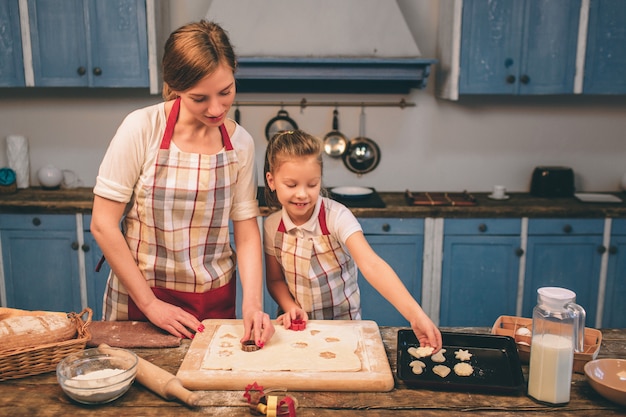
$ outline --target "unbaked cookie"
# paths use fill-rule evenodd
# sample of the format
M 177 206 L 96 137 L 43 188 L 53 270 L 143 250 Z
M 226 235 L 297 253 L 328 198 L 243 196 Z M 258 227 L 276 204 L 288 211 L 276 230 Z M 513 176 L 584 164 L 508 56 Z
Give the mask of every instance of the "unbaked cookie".
M 431 355 L 434 349 L 433 347 L 423 347 L 419 346 L 421 347 L 409 347 L 407 350 L 408 353 L 418 359 L 429 356 Z
M 472 375 L 473 371 L 473 367 L 468 363 L 464 362 L 459 362 L 461 363 L 457 363 L 454 367 L 454 372 L 459 376 L 466 377 Z
M 434 373 L 442 378 L 445 378 L 450 372 L 451 371 L 450 368 L 444 365 L 437 365 L 433 367 L 433 373 Z
M 455 352 L 455 358 L 462 361 L 469 361 L 470 359 L 473 355 L 467 350 L 460 349 Z
M 423 362 L 418 360 L 415 360 L 409 363 L 409 364 L 414 374 L 422 374 L 423 370 L 426 366 L 427 365 Z
M 442 363 L 446 361 L 444 354 L 446 351 L 446 349 L 441 349 L 439 352 L 434 355 L 431 356 L 431 360 L 434 362 L 438 363 Z

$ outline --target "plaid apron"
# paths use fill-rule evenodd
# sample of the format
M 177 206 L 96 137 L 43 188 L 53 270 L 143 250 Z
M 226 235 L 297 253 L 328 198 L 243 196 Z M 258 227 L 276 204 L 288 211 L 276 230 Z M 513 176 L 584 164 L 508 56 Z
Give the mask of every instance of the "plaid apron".
M 342 249 L 337 239 L 333 238 L 327 228 L 325 207 L 322 201 L 318 219 L 323 235 L 305 239 L 287 234 L 283 221 L 280 222 L 275 238 L 275 252 L 277 260 L 281 264 L 290 292 L 300 307 L 306 311 L 310 319 L 318 320 L 325 319 L 340 319 L 345 320 L 361 318 L 360 299 L 360 294 L 357 282 L 357 270 L 354 262 L 347 252 Z
M 129 247 L 143 275 L 158 298 L 181 307 L 201 320 L 208 318 L 235 318 L 235 300 L 236 286 L 233 278 L 235 271 L 235 255 L 230 246 L 228 222 L 233 198 L 232 184 L 237 182 L 238 161 L 224 124 L 220 128 L 225 151 L 212 155 L 207 155 L 170 150 L 170 143 L 180 108 L 180 97 L 175 101 L 169 116 L 154 168 L 143 183 L 135 187 L 135 199 L 123 222 L 124 234 Z M 104 306 L 105 320 L 146 320 L 116 276 L 111 272 L 108 282 Z

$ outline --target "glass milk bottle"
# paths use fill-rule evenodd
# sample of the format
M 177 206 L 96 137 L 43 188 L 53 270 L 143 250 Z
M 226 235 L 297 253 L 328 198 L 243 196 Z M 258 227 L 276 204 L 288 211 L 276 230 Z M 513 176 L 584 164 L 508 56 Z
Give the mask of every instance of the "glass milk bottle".
M 555 287 L 544 287 L 538 289 L 538 301 L 533 311 L 528 390 L 528 395 L 541 402 L 558 405 L 569 402 L 572 373 L 574 351 L 583 351 L 585 319 L 585 310 L 580 306 L 574 303 L 576 296 L 574 292 L 567 289 Z

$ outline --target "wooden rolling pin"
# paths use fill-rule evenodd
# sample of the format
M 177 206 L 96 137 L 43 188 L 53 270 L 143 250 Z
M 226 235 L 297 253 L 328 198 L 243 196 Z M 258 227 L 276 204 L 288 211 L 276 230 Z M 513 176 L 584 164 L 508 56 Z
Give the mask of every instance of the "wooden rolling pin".
M 138 356 L 138 362 L 136 380 L 141 384 L 166 400 L 170 400 L 177 399 L 190 406 L 198 406 L 202 397 L 200 393 L 190 391 L 183 386 L 181 381 L 172 374 Z M 106 353 L 106 349 L 112 349 L 109 345 L 103 343 L 97 347 Z

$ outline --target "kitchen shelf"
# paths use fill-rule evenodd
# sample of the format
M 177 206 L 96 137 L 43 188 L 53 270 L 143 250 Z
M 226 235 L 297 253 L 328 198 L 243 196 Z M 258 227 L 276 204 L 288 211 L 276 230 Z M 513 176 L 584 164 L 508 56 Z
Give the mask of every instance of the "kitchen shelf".
M 239 57 L 236 75 L 238 93 L 357 93 L 380 94 L 406 94 L 412 89 L 422 89 L 426 87 L 431 65 L 435 64 L 437 60 L 416 58 L 324 58 L 302 57 Z

